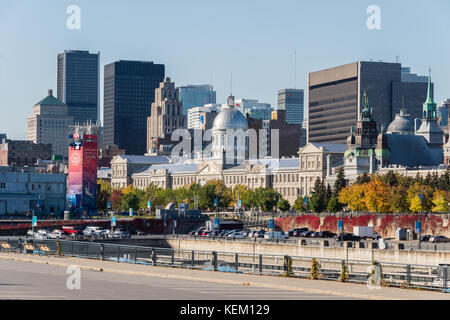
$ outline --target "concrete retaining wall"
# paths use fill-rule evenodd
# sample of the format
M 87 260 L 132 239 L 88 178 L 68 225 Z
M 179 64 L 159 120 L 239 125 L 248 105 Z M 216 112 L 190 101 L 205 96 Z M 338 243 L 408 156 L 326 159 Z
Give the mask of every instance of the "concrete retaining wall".
M 387 262 L 407 264 L 436 265 L 446 263 L 450 264 L 450 252 L 430 251 L 389 250 L 358 248 L 340 248 L 304 246 L 293 244 L 284 244 L 238 241 L 205 240 L 183 239 L 167 239 L 167 243 L 173 248 L 178 249 L 211 251 L 254 254 L 302 256 L 320 258 L 331 258 L 345 260 L 376 260 L 382 262 Z

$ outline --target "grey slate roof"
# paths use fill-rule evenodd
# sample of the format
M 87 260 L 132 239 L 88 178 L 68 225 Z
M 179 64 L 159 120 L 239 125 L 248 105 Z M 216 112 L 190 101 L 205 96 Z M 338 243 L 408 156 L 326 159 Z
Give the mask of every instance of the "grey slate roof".
M 137 171 L 132 175 L 142 176 L 146 176 L 149 175 L 150 171 L 155 170 L 167 169 L 169 173 L 196 173 L 198 168 L 198 164 L 154 164 L 156 165 L 151 165 L 147 167 Z
M 443 149 L 429 146 L 425 138 L 421 136 L 412 135 L 386 134 L 390 151 L 390 164 L 395 164 L 409 167 L 428 166 L 438 166 L 443 163 Z
M 120 158 L 127 160 L 128 163 L 150 164 L 162 164 L 169 163 L 170 159 L 166 156 L 152 156 L 132 155 L 119 155 Z
M 318 148 L 323 147 L 324 149 L 324 151 L 331 152 L 345 153 L 346 149 L 346 144 L 342 144 L 326 143 L 317 143 L 311 142 L 311 144 Z
M 107 178 L 111 178 L 111 168 L 100 168 L 97 172 L 97 177 L 100 178 L 106 179 Z

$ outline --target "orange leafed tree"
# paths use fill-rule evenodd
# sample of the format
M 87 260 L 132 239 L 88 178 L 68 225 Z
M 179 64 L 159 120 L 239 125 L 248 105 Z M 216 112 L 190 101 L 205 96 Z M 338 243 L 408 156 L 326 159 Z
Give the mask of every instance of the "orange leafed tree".
M 369 182 L 364 185 L 365 190 L 364 191 L 364 201 L 369 211 L 378 213 L 385 212 L 391 212 L 389 197 L 390 197 L 390 185 L 382 181 L 379 177 L 375 176 Z
M 366 204 L 364 200 L 365 190 L 365 185 L 353 184 L 352 186 L 348 186 L 342 189 L 339 195 L 339 202 L 340 202 L 346 205 L 353 211 L 365 211 L 367 208 Z

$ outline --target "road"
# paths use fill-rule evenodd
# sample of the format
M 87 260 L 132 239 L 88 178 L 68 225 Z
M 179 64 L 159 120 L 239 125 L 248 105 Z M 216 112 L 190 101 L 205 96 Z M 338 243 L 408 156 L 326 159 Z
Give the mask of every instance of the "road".
M 28 300 L 67 299 L 100 299 L 104 300 L 115 299 L 162 300 L 276 300 L 330 300 L 353 299 L 338 296 L 268 288 L 221 283 L 205 282 L 194 282 L 190 280 L 178 279 L 170 279 L 96 271 L 81 269 L 81 289 L 68 289 L 66 283 L 69 276 L 66 272 L 66 268 L 57 266 L 8 260 L 0 260 L 0 299 L 24 299 Z

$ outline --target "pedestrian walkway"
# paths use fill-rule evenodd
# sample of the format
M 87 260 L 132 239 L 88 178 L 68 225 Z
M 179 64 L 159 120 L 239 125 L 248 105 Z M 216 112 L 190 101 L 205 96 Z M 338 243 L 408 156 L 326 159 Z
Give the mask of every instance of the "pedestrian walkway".
M 267 288 L 297 291 L 314 294 L 332 295 L 337 297 L 344 297 L 364 299 L 391 300 L 433 300 L 450 299 L 450 294 L 438 292 L 430 291 L 394 288 L 370 288 L 366 285 L 362 284 L 342 283 L 334 281 L 301 279 L 254 275 L 195 270 L 182 268 L 160 267 L 156 267 L 148 266 L 78 258 L 57 256 L 45 256 L 29 255 L 13 253 L 0 253 L 0 259 L 6 259 L 67 267 L 71 265 L 76 265 L 83 269 L 98 270 L 102 269 L 105 272 L 111 272 L 132 275 L 137 275 L 162 278 L 183 279 L 198 282 L 220 283 L 237 284 L 252 287 L 263 287 Z

